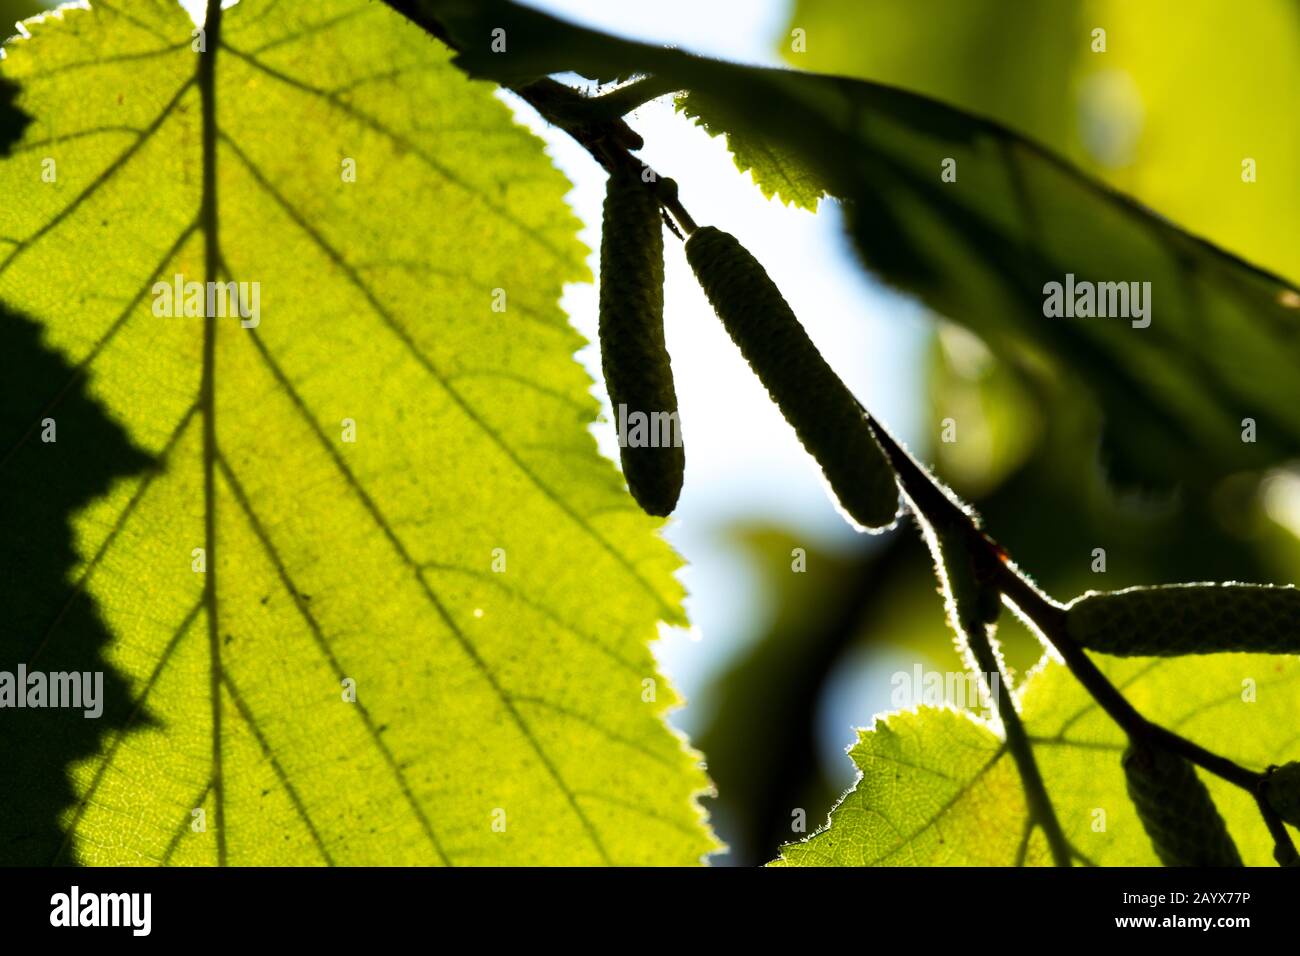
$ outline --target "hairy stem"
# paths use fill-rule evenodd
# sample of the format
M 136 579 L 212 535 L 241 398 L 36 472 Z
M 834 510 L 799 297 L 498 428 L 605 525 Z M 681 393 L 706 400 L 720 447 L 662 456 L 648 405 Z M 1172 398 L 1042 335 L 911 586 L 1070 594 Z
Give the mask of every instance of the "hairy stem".
M 1005 550 L 980 528 L 973 514 L 961 505 L 863 409 L 877 438 L 895 470 L 906 495 L 927 520 L 960 528 L 971 549 L 987 551 L 996 570 L 995 585 L 1038 629 L 1105 712 L 1132 737 L 1177 754 L 1208 771 L 1253 793 L 1263 776 L 1198 745 L 1144 718 L 1123 696 L 1068 633 L 1064 608 L 1044 594 L 1016 567 Z
M 1031 820 L 1041 828 L 1047 840 L 1056 867 L 1068 867 L 1072 865 L 1069 845 L 1049 796 L 1030 741 L 1016 707 L 1010 685 L 990 642 L 987 627 L 981 623 L 976 627 L 966 627 L 965 631 L 973 655 L 994 698 L 1004 729 L 1006 743 L 1018 771 L 1025 794 Z M 999 686 L 992 686 L 995 678 Z
M 1006 744 L 1016 766 L 1025 795 L 1031 827 L 1026 833 L 1018 858 L 1024 858 L 1033 824 L 1042 827 L 1056 866 L 1068 867 L 1072 865 L 1070 848 L 1049 796 L 1029 738 L 1017 709 L 1010 682 L 994 647 L 989 627 L 979 606 L 979 584 L 974 566 L 981 553 L 971 553 L 963 541 L 958 544 L 961 554 L 945 554 L 941 541 L 948 538 L 931 525 L 925 536 L 932 549 L 938 575 L 948 594 L 953 627 L 969 649 L 973 664 L 994 701 L 1003 726 Z M 966 575 L 966 583 L 954 580 L 954 575 Z

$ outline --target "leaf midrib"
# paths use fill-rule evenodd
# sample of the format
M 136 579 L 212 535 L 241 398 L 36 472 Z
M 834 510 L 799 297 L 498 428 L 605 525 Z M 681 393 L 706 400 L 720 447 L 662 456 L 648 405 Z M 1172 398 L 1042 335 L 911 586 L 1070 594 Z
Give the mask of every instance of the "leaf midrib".
M 203 326 L 202 370 L 198 403 L 203 421 L 202 465 L 203 471 L 205 564 L 203 600 L 208 627 L 209 654 L 209 682 L 212 742 L 212 776 L 218 867 L 228 864 L 223 760 L 221 688 L 223 684 L 219 623 L 216 482 L 217 440 L 216 436 L 215 375 L 216 317 L 212 310 L 205 310 Z M 217 166 L 216 63 L 221 44 L 222 0 L 208 0 L 205 20 L 201 30 L 207 40 L 195 66 L 201 100 L 202 146 L 202 188 L 199 219 L 204 238 L 204 279 L 208 284 L 217 280 L 220 264 Z
M 343 258 L 270 183 L 235 141 L 219 129 L 216 114 L 216 54 L 224 48 L 254 64 L 258 61 L 223 44 L 221 33 L 222 12 L 220 0 L 208 0 L 205 51 L 200 54 L 196 73 L 202 101 L 203 187 L 199 222 L 204 234 L 205 281 L 236 280 L 226 267 L 219 243 L 220 227 L 217 202 L 217 140 L 232 150 L 260 185 L 366 297 L 368 303 L 477 426 L 481 428 L 534 483 L 581 524 L 586 523 L 551 491 L 449 384 L 380 301 Z M 199 403 L 204 423 L 203 453 L 206 567 L 203 600 L 209 627 L 212 752 L 212 788 L 216 821 L 218 866 L 228 864 L 224 806 L 221 687 L 227 682 L 222 670 L 217 582 L 216 476 L 218 465 L 256 535 L 337 676 L 343 672 L 318 623 L 305 604 L 243 488 L 219 450 L 216 435 L 215 402 L 215 354 L 216 316 L 204 318 L 203 364 Z M 612 863 L 602 839 L 549 755 L 475 646 L 428 583 L 419 566 L 380 509 L 326 437 L 254 328 L 247 331 L 259 354 L 375 522 L 414 577 L 424 595 L 499 702 L 572 809 L 604 863 Z M 367 709 L 355 702 L 371 737 L 398 780 L 400 788 L 427 838 L 444 864 L 452 863 L 396 759 L 385 743 Z M 319 846 L 324 847 L 295 793 L 289 792 Z M 346 104 L 303 84 L 338 107 Z M 445 171 L 446 178 L 468 189 L 460 179 Z M 346 111 L 360 120 L 364 115 L 346 105 Z M 492 210 L 504 216 L 487 197 L 482 197 Z M 439 170 L 443 168 L 426 155 L 425 160 Z M 536 239 L 532 231 L 516 223 Z

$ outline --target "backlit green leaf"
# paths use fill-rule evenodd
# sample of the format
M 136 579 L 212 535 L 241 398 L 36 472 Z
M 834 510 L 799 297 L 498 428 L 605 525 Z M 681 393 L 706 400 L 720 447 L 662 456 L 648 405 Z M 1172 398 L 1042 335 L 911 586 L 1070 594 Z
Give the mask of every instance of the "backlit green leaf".
M 105 666 L 112 689 L 91 753 L 49 753 L 59 737 L 5 739 L 6 792 L 44 779 L 64 842 L 6 812 L 0 854 L 22 862 L 300 864 L 696 863 L 715 846 L 692 799 L 707 784 L 696 758 L 661 720 L 677 698 L 657 674 L 648 645 L 659 620 L 682 623 L 676 561 L 586 431 L 598 408 L 573 354 L 583 343 L 556 304 L 563 282 L 590 279 L 560 176 L 487 85 L 467 81 L 438 43 L 379 3 L 242 1 L 205 29 L 206 55 L 193 52 L 192 24 L 174 0 L 114 0 L 44 18 L 8 46 L 2 74 L 22 87 L 19 105 L 36 119 L 0 170 L 0 300 L 44 329 L 44 343 L 67 361 L 5 409 L 5 500 L 41 499 L 33 462 L 48 452 L 29 430 L 46 415 L 60 420 L 82 387 L 153 465 L 129 462 L 110 489 L 74 516 L 76 563 L 64 588 L 29 609 L 32 627 L 4 638 L 4 666 L 34 658 Z M 257 315 L 208 319 L 157 314 L 174 280 L 258 283 Z M 49 783 L 64 756 L 70 763 L 70 788 Z M 81 439 L 71 417 L 61 423 L 60 445 Z M 113 639 L 98 649 L 87 635 L 105 625 Z M 88 597 L 98 612 L 64 616 Z M 55 160 L 56 180 L 42 180 L 43 160 Z
M 766 198 L 778 197 L 784 203 L 815 212 L 827 188 L 794 151 L 758 137 L 747 136 L 742 129 L 728 132 L 725 122 L 715 120 L 719 113 L 719 107 L 702 96 L 683 93 L 676 101 L 678 110 L 693 119 L 712 136 L 724 135 L 738 169 L 749 174 Z
M 995 732 L 966 713 L 926 707 L 881 717 L 871 729 L 862 730 L 850 754 L 862 777 L 831 813 L 829 825 L 806 840 L 785 846 L 777 865 L 1051 865 L 1051 859 L 1040 830 L 1027 831 L 1025 802 L 1009 755 Z M 1300 722 L 1300 661 L 1259 655 L 1227 654 L 1209 658 L 1158 660 L 1099 659 L 1112 682 L 1147 717 L 1243 765 L 1258 769 L 1300 754 L 1295 728 Z M 1080 862 L 1108 866 L 1159 866 L 1159 862 L 1126 792 L 1121 757 L 1128 740 L 1061 664 L 1051 663 L 1028 679 L 1023 690 L 1023 718 L 1061 825 Z M 1247 865 L 1271 865 L 1273 844 L 1251 795 L 1200 771 Z

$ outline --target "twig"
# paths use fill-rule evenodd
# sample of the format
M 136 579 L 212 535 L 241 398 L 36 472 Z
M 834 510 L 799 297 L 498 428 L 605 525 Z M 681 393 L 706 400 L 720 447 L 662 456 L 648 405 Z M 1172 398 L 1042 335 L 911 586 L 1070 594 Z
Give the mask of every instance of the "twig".
M 1065 610 L 1041 591 L 1016 567 L 1005 550 L 980 528 L 975 517 L 953 497 L 863 409 L 875 436 L 888 457 L 908 498 L 927 520 L 942 522 L 962 531 L 973 554 L 982 551 L 994 560 L 996 586 L 1037 628 L 1060 655 L 1069 669 L 1107 714 L 1131 736 L 1177 754 L 1217 776 L 1254 793 L 1262 775 L 1210 751 L 1144 718 L 1123 696 L 1067 632 Z
M 903 487 L 904 498 L 919 522 L 922 536 L 932 553 L 937 577 L 943 591 L 950 624 L 969 653 L 968 666 L 980 675 L 1001 719 L 1006 747 L 1016 766 L 1026 800 L 1029 822 L 1042 828 L 1057 867 L 1072 866 L 1070 847 L 1050 799 L 1029 737 L 1021 719 L 1009 679 L 993 643 L 990 626 L 998 607 L 989 607 L 988 556 L 982 548 L 971 548 L 964 533 L 967 522 L 925 512 Z M 1016 857 L 1021 862 L 1028 848 L 1029 830 Z
M 644 141 L 620 118 L 609 118 L 589 108 L 604 97 L 588 98 L 553 80 L 544 79 L 522 86 L 510 88 L 549 122 L 562 129 L 587 150 L 598 163 L 610 173 L 621 172 L 636 175 L 653 195 L 662 208 L 670 214 L 686 234 L 693 232 L 697 225 L 678 198 L 675 180 L 657 174 L 645 175 L 648 166 L 631 151 L 642 147 Z
M 1039 591 L 1009 562 L 1004 562 L 998 575 L 998 582 L 1004 593 L 1036 626 L 1059 653 L 1069 669 L 1107 714 L 1130 735 L 1179 755 L 1208 771 L 1253 793 L 1262 775 L 1248 769 L 1150 721 L 1140 714 L 1114 686 L 1066 631 L 1064 610 Z
M 971 609 L 962 609 L 961 602 L 955 601 L 956 621 L 985 683 L 993 697 L 1003 725 L 1006 743 L 1017 769 L 1025 795 L 1031 821 L 1041 827 L 1047 840 L 1056 866 L 1069 868 L 1072 864 L 1070 848 L 1049 796 L 1029 738 L 1016 707 L 1010 683 L 993 648 L 987 624 Z M 943 560 L 943 555 L 936 553 L 936 562 Z M 971 558 L 970 554 L 962 554 L 960 558 Z

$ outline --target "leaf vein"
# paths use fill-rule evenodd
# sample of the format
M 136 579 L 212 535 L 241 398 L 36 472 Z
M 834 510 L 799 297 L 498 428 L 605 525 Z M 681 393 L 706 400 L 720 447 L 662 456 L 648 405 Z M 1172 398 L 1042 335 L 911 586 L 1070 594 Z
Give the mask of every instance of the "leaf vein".
M 491 427 L 449 382 L 447 378 L 419 348 L 407 331 L 387 309 L 355 270 L 275 187 L 229 136 L 222 134 L 222 140 L 228 145 L 258 183 L 336 266 L 365 299 L 371 308 L 433 379 L 438 382 L 474 425 L 479 428 L 534 485 L 603 549 L 610 554 L 658 605 L 665 620 L 675 620 L 678 616 L 624 554 L 615 548 L 568 503 L 533 471 L 495 429 Z M 255 335 L 253 340 L 260 343 L 260 338 Z
M 608 856 L 602 841 L 556 767 L 498 681 L 495 674 L 425 579 L 419 563 L 415 561 L 382 512 L 325 435 L 300 396 L 254 330 L 250 330 L 251 337 L 264 361 L 295 407 L 398 556 L 412 572 L 425 598 L 445 624 L 470 661 L 479 669 L 485 680 L 572 808 L 601 857 L 608 862 Z
M 342 679 L 346 673 L 330 646 L 318 621 L 307 606 L 289 573 L 283 559 L 253 507 L 247 493 L 223 455 L 218 454 L 217 462 L 252 531 L 274 567 L 279 578 L 306 623 L 315 643 L 337 678 Z M 416 799 L 403 771 L 394 755 L 382 738 L 374 721 L 364 703 L 359 699 L 353 704 L 376 747 L 394 775 L 401 791 L 426 836 L 444 864 L 452 864 L 424 811 Z

